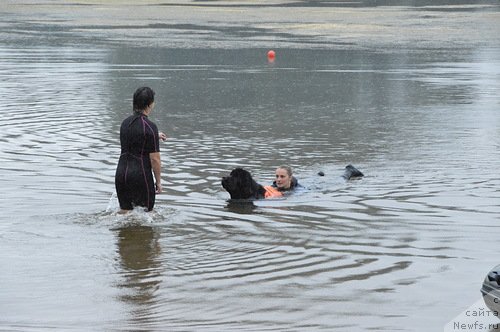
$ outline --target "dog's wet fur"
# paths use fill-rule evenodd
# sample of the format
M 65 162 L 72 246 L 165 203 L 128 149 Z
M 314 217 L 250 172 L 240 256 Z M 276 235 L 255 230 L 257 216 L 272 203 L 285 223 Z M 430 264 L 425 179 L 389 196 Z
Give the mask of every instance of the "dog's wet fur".
M 221 182 L 223 187 L 230 195 L 232 199 L 259 199 L 264 198 L 265 192 L 264 187 L 255 181 L 252 176 L 250 172 L 242 168 L 236 168 L 231 171 L 230 176 L 223 177 Z
M 261 199 L 265 197 L 265 188 L 254 180 L 250 172 L 242 168 L 236 168 L 231 171 L 229 176 L 222 178 L 222 186 L 230 195 L 232 199 Z M 343 174 L 342 177 L 347 180 L 364 176 L 364 174 L 351 165 L 347 165 Z M 317 175 L 324 176 L 324 172 L 319 172 Z

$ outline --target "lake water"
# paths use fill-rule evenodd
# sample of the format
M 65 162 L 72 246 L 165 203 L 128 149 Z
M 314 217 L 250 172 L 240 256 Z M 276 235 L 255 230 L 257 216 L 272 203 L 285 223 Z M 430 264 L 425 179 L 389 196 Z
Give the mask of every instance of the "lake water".
M 0 125 L 0 210 L 0 331 L 438 331 L 480 297 L 479 289 L 486 273 L 499 262 L 496 255 L 500 225 L 500 176 L 500 3 L 496 1 L 425 1 L 397 6 L 392 2 L 189 2 L 144 1 L 138 5 L 87 1 L 68 3 L 53 1 L 27 2 L 10 0 L 0 3 Z M 113 177 L 119 154 L 119 125 L 131 112 L 131 96 L 138 86 L 149 85 L 157 92 L 156 107 L 150 118 L 171 137 L 162 146 L 164 194 L 158 196 L 154 213 L 135 211 L 127 216 L 118 216 Z M 271 183 L 276 165 L 289 164 L 306 189 L 285 199 L 233 204 L 219 182 L 237 165 L 248 169 L 261 184 Z M 360 180 L 345 182 L 339 177 L 350 162 L 367 175 Z M 272 63 L 265 56 L 271 47 L 278 54 Z

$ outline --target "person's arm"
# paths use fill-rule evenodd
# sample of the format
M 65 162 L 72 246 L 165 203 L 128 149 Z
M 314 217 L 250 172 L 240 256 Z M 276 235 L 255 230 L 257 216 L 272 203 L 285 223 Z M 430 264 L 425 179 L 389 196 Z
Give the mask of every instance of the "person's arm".
M 163 141 L 166 141 L 168 138 L 168 136 L 163 132 L 159 132 L 159 139 Z
M 160 152 L 154 152 L 149 154 L 151 162 L 152 168 L 156 183 L 156 193 L 161 193 L 162 191 L 161 178 L 161 161 Z

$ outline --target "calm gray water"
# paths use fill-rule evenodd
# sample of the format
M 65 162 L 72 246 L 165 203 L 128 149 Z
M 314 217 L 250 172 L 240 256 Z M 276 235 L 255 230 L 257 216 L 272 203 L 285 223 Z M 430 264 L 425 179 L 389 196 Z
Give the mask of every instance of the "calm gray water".
M 399 7 L 388 1 L 373 4 L 341 2 L 229 3 L 184 1 L 137 6 L 45 1 L 36 4 L 10 0 L 0 4 L 0 172 L 0 331 L 437 331 L 480 297 L 479 288 L 488 270 L 498 263 L 500 127 L 500 5 L 498 1 L 408 2 Z M 119 153 L 119 124 L 130 113 L 133 90 L 147 84 L 157 91 L 157 106 L 150 118 L 171 137 L 162 145 L 164 194 L 158 196 L 155 212 L 118 216 L 113 177 Z M 231 204 L 219 180 L 237 166 L 246 167 L 260 183 L 271 183 L 276 165 L 290 164 L 306 190 L 281 200 L 258 201 L 247 204 Z M 338 177 L 349 162 L 357 166 L 367 177 L 346 183 Z M 268 63 L 265 52 L 275 48 L 277 60 Z

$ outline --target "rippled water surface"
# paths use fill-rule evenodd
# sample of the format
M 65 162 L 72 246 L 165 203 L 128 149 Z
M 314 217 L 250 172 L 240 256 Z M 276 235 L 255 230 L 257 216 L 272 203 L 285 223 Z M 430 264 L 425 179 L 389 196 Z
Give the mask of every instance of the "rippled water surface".
M 27 4 L 11 1 L 1 4 L 0 81 L 1 116 L 0 151 L 0 209 L 0 331 L 409 331 L 442 330 L 444 325 L 478 299 L 482 279 L 497 262 L 500 204 L 498 167 L 500 158 L 500 13 L 498 2 L 423 4 L 419 6 L 367 6 L 361 3 L 234 3 L 181 1 L 174 6 L 164 3 L 136 6 L 97 5 L 89 0 L 65 5 L 51 1 Z M 156 108 L 150 118 L 171 137 L 162 146 L 164 194 L 158 196 L 155 212 L 118 216 L 113 177 L 119 153 L 119 124 L 131 111 L 131 95 L 138 86 L 150 85 L 157 92 Z M 219 180 L 236 166 L 246 167 L 260 183 L 271 183 L 276 165 L 290 164 L 305 189 L 284 199 L 231 203 Z M 346 182 L 340 178 L 344 166 L 351 162 L 367 175 L 363 179 Z M 268 48 L 276 48 L 277 58 L 273 63 L 265 59 Z

